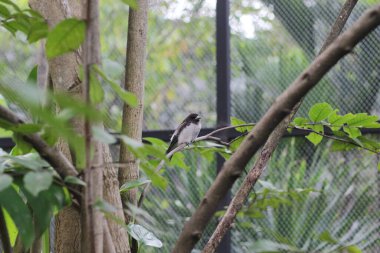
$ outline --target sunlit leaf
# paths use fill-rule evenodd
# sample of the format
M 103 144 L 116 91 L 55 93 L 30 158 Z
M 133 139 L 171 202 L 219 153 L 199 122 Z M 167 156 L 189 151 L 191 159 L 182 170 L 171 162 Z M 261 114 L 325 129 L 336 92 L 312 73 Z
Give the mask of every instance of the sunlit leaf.
M 327 103 L 318 103 L 314 105 L 313 105 L 309 111 L 309 113 L 308 114 L 310 119 L 314 122 L 319 122 L 327 118 L 333 111 L 332 106 Z
M 29 209 L 16 191 L 13 187 L 9 187 L 4 190 L 0 192 L 0 204 L 9 214 L 16 225 L 19 231 L 22 241 L 26 248 L 28 248 L 32 245 L 34 238 L 34 231 L 33 227 L 32 216 Z
M 351 245 L 344 248 L 349 252 L 347 253 L 362 253 L 362 251 L 358 246 L 354 245 Z
M 244 125 L 248 123 L 244 121 L 235 117 L 230 117 L 232 127 L 233 126 Z M 239 132 L 248 132 L 252 130 L 253 126 L 246 126 L 244 127 L 240 127 L 234 128 Z
M 324 231 L 319 235 L 319 239 L 326 242 L 333 244 L 339 243 L 338 242 L 338 241 L 332 237 L 332 235 L 326 230 Z
M 347 120 L 347 124 L 351 127 L 369 127 L 367 126 L 374 124 L 372 123 L 377 123 L 377 122 L 379 119 L 379 117 L 375 115 L 369 115 L 366 113 L 359 113 L 354 115 L 356 116 L 354 117 L 348 121 Z
M 123 3 L 127 4 L 130 8 L 135 9 L 139 8 L 138 7 L 138 4 L 136 0 L 122 0 Z
M 142 226 L 137 224 L 129 224 L 128 227 L 128 233 L 137 241 L 141 244 L 148 246 L 159 248 L 163 246 L 162 242 L 151 232 Z
M 313 133 L 309 133 L 306 137 L 307 139 L 315 145 L 318 145 L 322 140 L 323 138 L 324 137 L 316 133 L 312 132 Z
M 358 128 L 354 127 L 343 127 L 344 132 L 346 132 L 349 136 L 349 137 L 353 139 L 358 137 L 362 135 L 360 130 Z
M 85 36 L 85 21 L 71 18 L 70 19 L 66 19 L 61 22 L 54 27 L 49 33 L 47 37 L 46 46 L 46 53 L 48 58 L 52 58 L 63 54 L 77 49 L 81 45 L 84 40 Z
M 298 117 L 293 120 L 293 121 L 296 126 L 302 127 L 307 123 L 309 123 L 309 119 L 301 117 Z

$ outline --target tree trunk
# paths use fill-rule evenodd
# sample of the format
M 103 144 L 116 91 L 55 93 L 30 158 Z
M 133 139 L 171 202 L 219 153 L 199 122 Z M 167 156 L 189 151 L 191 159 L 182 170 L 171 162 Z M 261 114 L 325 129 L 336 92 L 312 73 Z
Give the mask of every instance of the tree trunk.
M 147 15 L 148 5 L 147 0 L 137 0 L 138 9 L 134 10 L 130 9 L 129 15 L 126 65 L 125 70 L 125 89 L 135 94 L 139 101 L 138 106 L 133 108 L 126 104 L 123 107 L 122 133 L 136 140 L 141 141 L 142 135 L 143 106 L 144 88 L 144 83 L 146 52 Z M 121 185 L 129 181 L 136 180 L 139 176 L 138 162 L 131 152 L 129 152 L 126 146 L 122 142 L 120 150 L 120 163 L 125 165 L 119 172 L 119 181 Z M 137 204 L 137 199 L 136 197 L 137 189 L 132 189 L 122 195 L 122 198 L 124 206 L 128 203 Z M 130 222 L 131 218 L 126 215 L 125 219 L 127 224 Z
M 69 53 L 55 58 L 48 61 L 49 65 L 49 73 L 54 91 L 66 92 L 71 96 L 80 98 L 83 97 L 83 88 L 79 76 L 79 67 L 81 63 L 81 50 L 76 50 L 75 52 Z M 61 252 L 81 252 L 81 240 L 80 217 L 79 210 L 72 207 L 66 207 L 56 215 L 55 226 L 54 251 L 58 253 Z M 70 17 L 82 18 L 83 7 L 81 1 L 77 0 L 29 0 L 30 7 L 41 14 L 47 21 L 50 28 L 54 26 L 63 20 Z M 108 145 L 103 145 L 102 159 L 106 166 L 103 176 L 104 177 L 103 192 L 105 200 L 115 206 L 118 212 L 113 215 L 120 219 L 124 219 L 119 191 L 119 186 L 116 169 L 109 165 L 112 161 Z M 121 226 L 115 222 L 109 222 L 108 227 L 112 237 L 116 252 L 130 252 L 127 231 Z M 57 146 L 71 161 L 72 156 L 68 144 L 60 140 Z M 82 120 L 76 120 L 72 122 L 73 126 L 78 132 L 82 132 L 84 124 Z
M 54 90 L 59 91 L 66 92 L 73 96 L 80 97 L 82 94 L 82 90 L 80 81 L 78 77 L 79 69 L 80 55 L 78 51 L 66 54 L 48 61 L 49 65 L 49 70 Z M 80 252 L 81 245 L 80 234 L 81 236 L 80 223 L 80 216 L 78 210 L 73 207 L 66 207 L 58 213 L 56 217 L 55 234 L 55 252 Z M 36 0 L 30 0 L 29 3 L 31 8 L 39 12 L 47 21 L 49 27 L 54 27 L 56 24 L 69 17 L 76 17 L 80 18 L 82 13 L 82 7 L 79 1 L 72 0 L 64 1 Z M 67 144 L 60 140 L 58 147 L 67 158 L 72 160 L 71 154 Z M 73 122 L 74 128 L 78 129 L 82 127 L 83 123 L 79 120 Z

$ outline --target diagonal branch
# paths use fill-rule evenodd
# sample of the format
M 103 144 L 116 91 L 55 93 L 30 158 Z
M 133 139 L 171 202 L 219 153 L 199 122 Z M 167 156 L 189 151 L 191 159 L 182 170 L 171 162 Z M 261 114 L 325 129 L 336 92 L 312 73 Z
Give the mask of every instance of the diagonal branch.
M 266 141 L 271 133 L 283 119 L 291 113 L 293 108 L 322 78 L 338 61 L 347 54 L 368 34 L 380 24 L 380 5 L 377 6 L 365 12 L 359 20 L 350 28 L 333 42 L 323 53 L 319 55 L 305 71 L 280 95 L 251 132 L 247 136 L 236 152 L 225 162 L 221 171 L 196 210 L 190 219 L 185 225 L 174 247 L 173 252 L 190 252 L 201 236 L 203 231 L 215 212 L 218 204 L 232 186 L 252 157 Z
M 49 146 L 38 134 L 21 134 L 23 140 L 30 144 L 39 154 L 42 158 L 48 162 L 57 172 L 63 179 L 67 176 L 74 176 L 79 175 L 75 168 L 72 164 L 57 148 Z M 17 125 L 22 124 L 25 122 L 17 116 L 17 115 L 8 109 L 0 105 L 0 118 L 12 124 Z
M 262 150 L 260 156 L 256 161 L 253 168 L 249 172 L 235 196 L 231 201 L 225 214 L 202 251 L 206 253 L 214 252 L 225 234 L 230 228 L 234 219 L 235 219 L 238 211 L 240 211 L 251 190 L 263 172 L 271 156 L 276 148 L 282 137 L 286 132 L 286 130 L 293 117 L 300 107 L 302 100 L 294 106 L 291 113 L 276 127 L 269 137 Z M 338 37 L 351 13 L 352 10 L 356 4 L 357 0 L 347 0 L 343 6 L 328 36 L 319 53 L 320 54 Z

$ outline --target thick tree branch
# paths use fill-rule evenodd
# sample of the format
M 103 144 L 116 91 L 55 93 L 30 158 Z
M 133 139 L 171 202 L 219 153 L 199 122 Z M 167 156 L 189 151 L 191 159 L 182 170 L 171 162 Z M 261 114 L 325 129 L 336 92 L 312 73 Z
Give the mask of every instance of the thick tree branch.
M 41 157 L 49 163 L 57 172 L 63 179 L 67 176 L 76 176 L 78 173 L 74 167 L 69 161 L 57 148 L 49 146 L 38 134 L 23 134 L 22 138 L 28 143 L 39 153 Z M 0 105 L 0 118 L 5 120 L 10 123 L 17 125 L 25 123 L 24 121 L 20 119 L 17 115 L 8 109 Z
M 239 176 L 251 158 L 265 142 L 271 133 L 282 120 L 292 112 L 292 108 L 306 95 L 339 60 L 353 49 L 355 45 L 380 24 L 380 5 L 369 10 L 349 29 L 335 40 L 323 53 L 319 55 L 305 71 L 280 95 L 255 127 L 248 135 L 238 149 L 225 164 L 198 207 L 190 219 L 184 226 L 183 230 L 172 252 L 190 252 L 196 243 L 200 238 L 204 229 L 214 213 L 218 204 Z
M 284 134 L 285 134 L 290 122 L 300 107 L 302 101 L 298 102 L 292 110 L 292 111 L 275 129 L 270 135 L 261 152 L 260 156 L 256 161 L 253 167 L 249 172 L 235 196 L 232 200 L 225 214 L 202 251 L 205 253 L 214 252 L 225 234 L 230 228 L 237 214 L 241 209 L 251 190 L 263 172 L 270 158 Z M 337 18 L 332 27 L 331 31 L 328 36 L 319 53 L 320 54 L 338 37 L 353 9 L 356 4 L 357 0 L 347 0 L 343 6 Z M 347 142 L 346 141 L 336 137 L 327 135 L 311 130 L 309 130 L 323 136 L 343 142 Z M 359 146 L 359 145 L 350 141 L 349 143 Z

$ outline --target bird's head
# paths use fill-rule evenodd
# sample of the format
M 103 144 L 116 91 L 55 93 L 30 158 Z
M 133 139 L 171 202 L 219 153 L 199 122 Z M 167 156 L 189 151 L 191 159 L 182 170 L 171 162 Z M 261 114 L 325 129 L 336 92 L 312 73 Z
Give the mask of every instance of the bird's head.
M 195 113 L 190 113 L 192 114 L 189 114 L 187 118 L 192 122 L 197 123 L 201 120 L 201 116 L 199 114 Z

